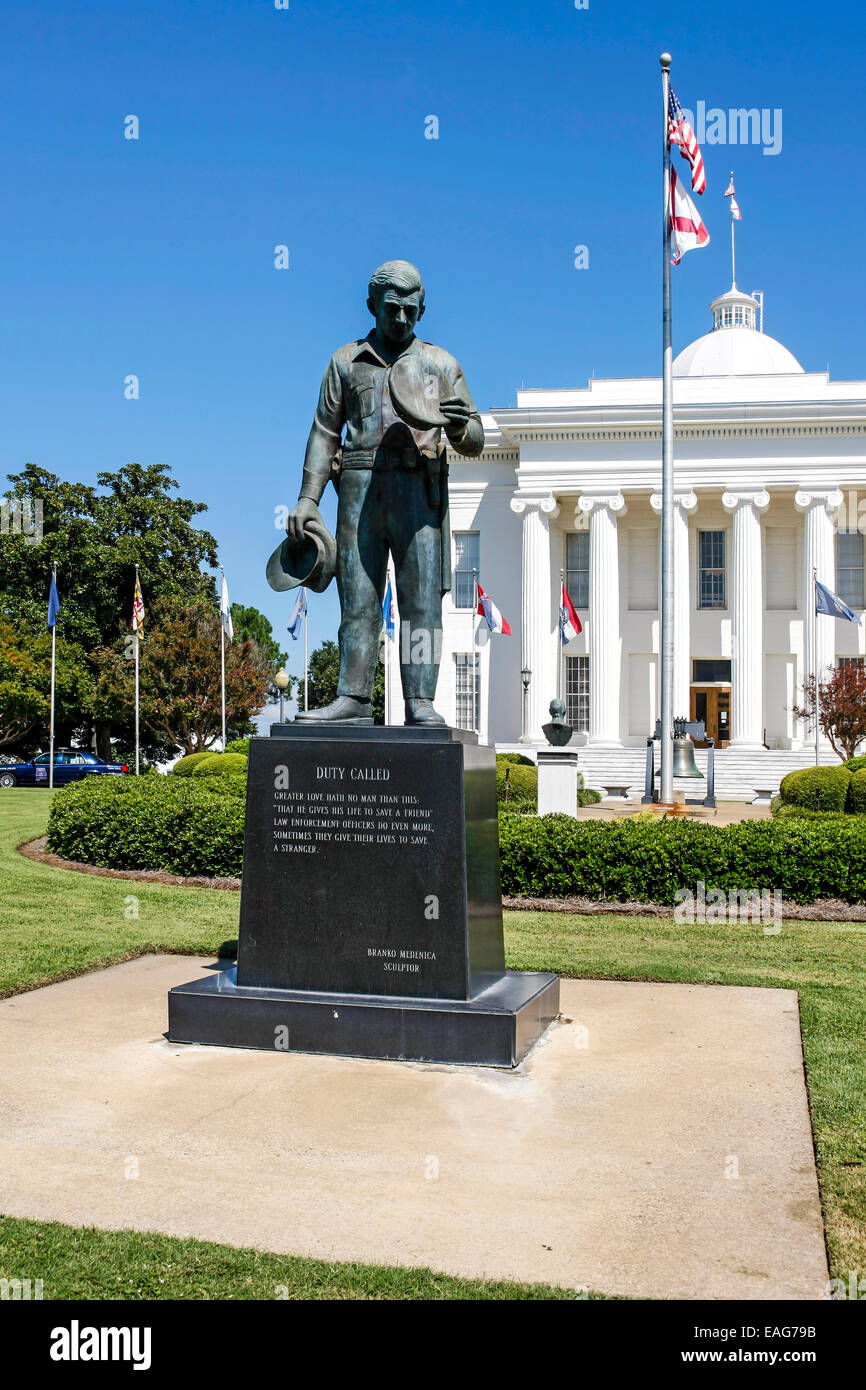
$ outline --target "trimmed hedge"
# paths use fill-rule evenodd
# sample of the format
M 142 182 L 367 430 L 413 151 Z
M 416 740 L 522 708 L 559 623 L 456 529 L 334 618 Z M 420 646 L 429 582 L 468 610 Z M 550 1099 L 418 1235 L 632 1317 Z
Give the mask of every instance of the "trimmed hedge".
M 704 882 L 708 890 L 780 889 L 784 896 L 802 903 L 829 897 L 857 903 L 866 901 L 866 816 L 796 815 L 744 822 L 723 828 L 691 821 L 586 821 L 558 814 L 539 818 L 509 809 L 502 810 L 499 821 L 502 889 L 505 894 L 545 897 L 581 896 L 614 901 L 630 900 L 674 903 L 676 889 Z M 184 875 L 241 875 L 246 778 L 232 776 L 216 778 L 93 778 L 61 790 L 51 802 L 47 848 L 70 859 L 118 869 L 161 869 Z
M 247 771 L 248 758 L 240 753 L 231 753 L 227 752 L 212 754 L 197 764 L 191 773 L 194 778 L 209 777 L 229 777 L 239 775 L 245 775 Z
M 69 859 L 109 868 L 162 870 L 182 875 L 240 876 L 242 865 L 246 777 L 216 777 L 90 778 L 59 791 L 52 803 L 48 826 L 48 849 Z
M 849 813 L 856 814 L 866 813 L 866 765 L 861 769 L 853 772 L 849 786 L 846 807 Z
M 196 753 L 185 755 L 179 759 L 172 769 L 172 776 L 188 777 L 191 776 L 194 769 L 204 760 L 213 756 L 211 750 L 204 750 Z
M 236 739 L 226 744 L 225 753 L 239 753 L 248 758 L 251 740 L 250 736 Z
M 810 810 L 827 811 L 844 811 L 852 773 L 844 765 L 829 767 L 819 767 L 796 770 L 786 775 L 779 786 L 783 804 L 802 806 Z
M 509 764 L 534 767 L 535 763 L 529 757 L 516 753 L 496 753 L 496 760 L 497 768 L 501 765 Z
M 504 811 L 500 816 L 502 893 L 538 897 L 584 896 L 612 901 L 656 901 L 673 905 L 677 887 L 695 888 L 699 881 L 722 890 L 779 889 L 784 896 L 802 903 L 828 897 L 853 902 L 866 902 L 866 823 L 857 818 L 775 819 L 747 821 L 722 828 L 690 821 L 584 821 L 565 816 L 525 817 Z

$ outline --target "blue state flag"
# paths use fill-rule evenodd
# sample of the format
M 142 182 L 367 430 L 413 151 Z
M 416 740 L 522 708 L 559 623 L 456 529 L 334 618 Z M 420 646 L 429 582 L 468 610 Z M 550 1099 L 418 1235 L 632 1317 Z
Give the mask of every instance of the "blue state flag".
M 307 602 L 306 589 L 302 586 L 298 592 L 298 596 L 296 602 L 291 618 L 288 625 L 288 630 L 293 640 L 297 640 L 302 629 L 303 619 L 307 611 Z
M 852 609 L 824 585 L 815 579 L 816 597 L 816 613 L 824 614 L 860 625 L 860 619 Z
M 57 616 L 60 610 L 60 606 L 55 577 L 52 572 L 47 614 L 47 628 L 51 631 L 56 625 Z
M 391 581 L 389 577 L 383 601 L 382 609 L 384 626 L 386 636 L 392 641 L 395 639 L 395 623 L 393 598 Z

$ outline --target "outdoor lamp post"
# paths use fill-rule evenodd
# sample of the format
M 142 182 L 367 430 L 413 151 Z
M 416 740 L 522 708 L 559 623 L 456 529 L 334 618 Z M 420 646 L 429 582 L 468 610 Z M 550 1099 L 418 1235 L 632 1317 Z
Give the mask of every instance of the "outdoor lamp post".
M 280 723 L 284 723 L 284 693 L 289 684 L 290 679 L 289 675 L 283 667 L 274 675 L 274 680 L 279 690 L 280 704 Z
M 528 697 L 532 672 L 527 666 L 521 669 L 521 676 L 523 691 L 522 728 L 521 742 L 530 742 L 528 732 Z

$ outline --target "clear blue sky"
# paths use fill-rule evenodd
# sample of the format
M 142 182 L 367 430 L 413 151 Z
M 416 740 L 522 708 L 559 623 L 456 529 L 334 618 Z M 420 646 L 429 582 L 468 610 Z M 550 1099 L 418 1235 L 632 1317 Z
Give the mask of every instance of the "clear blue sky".
M 21 6 L 3 1 L 2 18 L 2 327 L 0 464 L 4 475 L 31 460 L 68 478 L 87 480 L 128 460 L 168 463 L 186 495 L 205 501 L 234 599 L 261 607 L 284 634 L 290 600 L 267 589 L 263 564 L 277 540 L 273 508 L 293 501 L 319 381 L 331 350 L 368 330 L 365 282 L 380 261 L 397 256 L 419 263 L 429 292 L 422 334 L 458 355 L 480 409 L 513 403 L 516 386 L 582 386 L 590 375 L 656 374 L 659 370 L 660 50 L 672 50 L 674 86 L 685 106 L 782 108 L 781 153 L 763 156 L 760 146 L 704 146 L 710 188 L 699 203 L 714 240 L 675 270 L 675 350 L 708 329 L 708 300 L 729 285 L 729 217 L 723 193 L 732 166 L 744 219 L 738 229 L 738 282 L 766 291 L 766 326 L 810 369 L 864 379 L 864 16 L 860 4 L 689 5 L 592 0 L 584 11 L 568 0 L 315 3 L 295 0 L 285 12 L 268 0 L 145 0 Z M 337 604 L 334 590 L 311 606 L 311 640 L 336 634 Z M 141 399 L 124 400 L 124 377 L 140 376 Z M 290 270 L 274 269 L 274 246 L 290 246 Z M 590 269 L 573 269 L 574 245 L 589 246 Z M 140 140 L 123 139 L 124 117 L 139 116 Z M 439 140 L 423 138 L 428 115 L 439 118 Z

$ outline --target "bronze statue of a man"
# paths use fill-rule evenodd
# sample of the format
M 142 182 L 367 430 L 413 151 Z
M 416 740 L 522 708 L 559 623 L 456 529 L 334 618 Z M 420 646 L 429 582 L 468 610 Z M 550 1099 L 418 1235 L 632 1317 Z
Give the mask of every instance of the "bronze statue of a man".
M 298 722 L 371 724 L 371 695 L 378 653 L 389 552 L 393 560 L 401 624 L 400 663 L 407 724 L 440 725 L 445 722 L 433 708 L 441 651 L 441 603 L 451 581 L 446 458 L 441 429 L 454 449 L 468 456 L 483 452 L 484 431 L 458 362 L 443 349 L 416 338 L 414 330 L 424 311 L 425 289 L 416 266 L 400 260 L 384 263 L 370 278 L 367 305 L 376 322 L 368 336 L 341 347 L 333 354 L 322 382 L 317 409 L 308 440 L 299 499 L 288 520 L 289 539 L 301 544 L 307 525 L 322 526 L 318 503 L 330 478 L 338 489 L 337 578 L 341 609 L 339 637 L 340 669 L 337 699 L 324 708 L 298 713 Z

